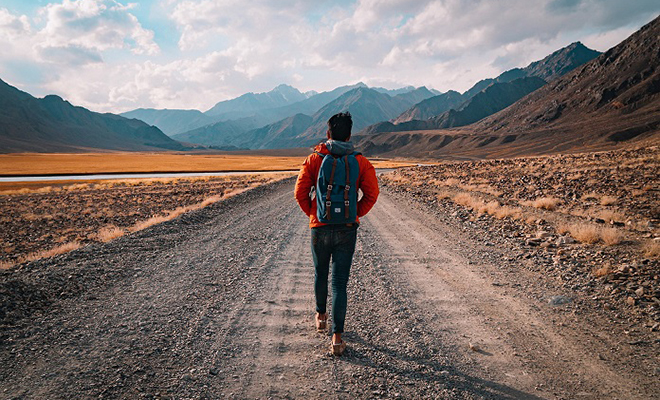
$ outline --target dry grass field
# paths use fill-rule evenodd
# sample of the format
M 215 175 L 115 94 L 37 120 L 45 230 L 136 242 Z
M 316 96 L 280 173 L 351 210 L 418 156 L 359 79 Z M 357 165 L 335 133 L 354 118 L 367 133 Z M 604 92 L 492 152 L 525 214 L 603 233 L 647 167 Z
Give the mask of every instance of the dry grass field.
M 645 149 L 614 151 L 610 152 L 470 162 L 450 162 L 428 167 L 421 167 L 398 170 L 385 176 L 385 182 L 433 191 L 440 199 L 447 199 L 482 214 L 486 213 L 500 219 L 505 218 L 528 222 L 542 218 L 551 223 L 554 229 L 569 233 L 576 239 L 586 243 L 619 244 L 627 238 L 655 239 L 660 236 L 660 153 L 658 146 Z M 619 232 L 619 239 L 615 238 L 614 232 Z
M 85 174 L 106 173 L 173 172 L 207 172 L 230 171 L 278 171 L 299 170 L 305 156 L 290 156 L 231 154 L 209 154 L 205 155 L 195 154 L 167 153 L 133 153 L 100 153 L 66 154 L 23 153 L 11 154 L 0 154 L 0 176 L 27 175 Z M 374 159 L 373 163 L 378 168 L 388 168 L 412 165 L 408 162 L 384 159 Z
M 76 183 L 58 182 L 49 186 L 25 187 L 0 191 L 0 268 L 9 268 L 15 264 L 63 253 L 93 242 L 105 242 L 128 233 L 137 231 L 175 217 L 189 211 L 200 208 L 249 188 L 293 175 L 291 173 L 260 175 L 241 175 L 222 177 L 173 178 L 161 179 L 133 179 Z

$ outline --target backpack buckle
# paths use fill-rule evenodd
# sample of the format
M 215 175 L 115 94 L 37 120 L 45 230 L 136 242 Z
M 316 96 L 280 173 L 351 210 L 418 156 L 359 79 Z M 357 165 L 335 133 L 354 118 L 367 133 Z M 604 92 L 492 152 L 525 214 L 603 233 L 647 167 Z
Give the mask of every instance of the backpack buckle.
M 331 205 L 331 201 L 326 201 L 325 204 L 327 209 L 330 209 Z
M 345 204 L 346 207 L 349 207 L 349 200 L 345 200 L 344 204 Z
M 348 191 L 350 190 L 350 185 L 347 184 L 345 187 L 345 190 Z
M 334 185 L 330 184 L 327 186 L 327 190 L 330 191 L 332 190 L 333 186 Z

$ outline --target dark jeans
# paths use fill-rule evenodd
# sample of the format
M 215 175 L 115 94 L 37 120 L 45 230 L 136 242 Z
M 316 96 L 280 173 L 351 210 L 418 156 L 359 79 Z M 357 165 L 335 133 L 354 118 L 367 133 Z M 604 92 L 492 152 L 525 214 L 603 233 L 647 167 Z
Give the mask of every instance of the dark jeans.
M 347 302 L 347 285 L 357 237 L 357 223 L 350 227 L 345 225 L 327 225 L 311 229 L 311 241 L 312 253 L 315 269 L 315 285 L 316 311 L 321 314 L 326 312 L 328 289 L 328 277 L 331 258 L 332 260 L 332 333 L 343 333 Z

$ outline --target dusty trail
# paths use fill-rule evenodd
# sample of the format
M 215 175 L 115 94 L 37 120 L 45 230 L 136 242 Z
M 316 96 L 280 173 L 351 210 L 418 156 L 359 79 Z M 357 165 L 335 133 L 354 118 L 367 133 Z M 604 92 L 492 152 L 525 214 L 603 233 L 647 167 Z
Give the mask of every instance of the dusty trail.
M 537 278 L 532 275 L 503 273 L 477 255 L 495 250 L 469 240 L 463 233 L 435 216 L 416 210 L 402 199 L 385 193 L 360 228 L 357 253 L 350 281 L 346 339 L 351 347 L 341 359 L 327 355 L 328 336 L 313 331 L 313 279 L 307 222 L 293 201 L 291 180 L 243 194 L 170 222 L 102 246 L 93 246 L 3 277 L 0 282 L 25 282 L 36 289 L 64 273 L 78 291 L 0 329 L 0 398 L 366 398 L 389 397 L 418 398 L 652 398 L 657 392 L 657 383 L 598 357 L 612 344 L 602 338 L 607 329 L 584 325 L 565 330 L 553 323 L 552 310 L 511 288 Z M 478 351 L 469 350 L 468 343 L 478 346 Z

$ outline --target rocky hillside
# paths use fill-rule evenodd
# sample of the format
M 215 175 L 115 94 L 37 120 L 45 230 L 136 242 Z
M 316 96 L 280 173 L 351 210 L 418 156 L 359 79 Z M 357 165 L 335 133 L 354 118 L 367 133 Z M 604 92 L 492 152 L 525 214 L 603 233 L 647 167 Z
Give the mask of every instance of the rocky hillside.
M 397 133 L 385 133 L 362 138 L 363 148 L 368 152 L 384 154 L 466 157 L 494 157 L 593 149 L 605 149 L 632 139 L 657 141 L 660 128 L 660 18 L 656 18 L 621 43 L 595 59 L 554 80 L 507 108 L 475 124 L 458 129 Z
M 588 48 L 578 41 L 553 53 L 542 60 L 533 62 L 522 70 L 526 76 L 533 76 L 543 79 L 548 82 L 560 77 L 597 57 L 602 53 Z
M 0 152 L 56 152 L 87 151 L 100 149 L 133 151 L 146 150 L 183 149 L 183 145 L 171 139 L 157 128 L 135 119 L 129 119 L 109 113 L 103 114 L 92 112 L 84 108 L 74 106 L 57 96 L 51 95 L 39 99 L 17 89 L 0 80 Z
M 462 126 L 471 124 L 497 112 L 507 107 L 528 94 L 533 92 L 547 83 L 542 79 L 537 77 L 524 77 L 509 82 L 497 83 L 490 86 L 477 94 L 457 110 L 450 110 L 436 117 L 430 118 L 430 122 L 434 128 L 448 128 Z

